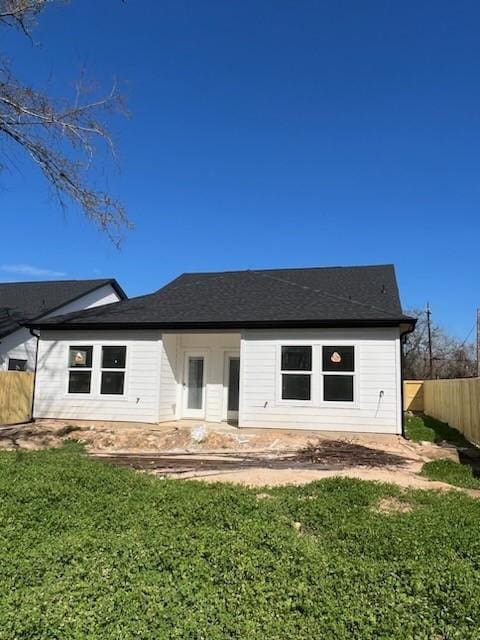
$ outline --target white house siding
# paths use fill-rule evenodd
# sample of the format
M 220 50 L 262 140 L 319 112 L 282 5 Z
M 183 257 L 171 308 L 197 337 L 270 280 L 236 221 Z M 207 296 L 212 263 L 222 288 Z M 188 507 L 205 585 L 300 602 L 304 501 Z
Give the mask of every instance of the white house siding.
M 22 328 L 5 337 L 0 339 L 0 371 L 8 369 L 8 362 L 10 358 L 27 360 L 27 370 L 33 371 L 35 366 L 36 346 L 37 340 L 30 333 L 28 329 Z M 91 292 L 72 302 L 65 305 L 53 312 L 45 315 L 45 318 L 68 313 L 102 305 L 116 302 L 120 299 L 118 295 L 111 285 L 107 284 Z
M 176 370 L 177 390 L 177 397 L 176 418 L 183 418 L 183 389 L 185 353 L 192 351 L 204 352 L 206 358 L 205 369 L 206 382 L 205 397 L 205 420 L 213 422 L 219 422 L 226 419 L 226 398 L 224 382 L 225 353 L 240 352 L 240 333 L 219 332 L 206 334 L 198 333 L 184 333 L 177 334 L 177 342 L 176 346 L 177 354 Z
M 158 421 L 161 353 L 161 335 L 159 331 L 151 330 L 113 331 L 65 331 L 43 330 L 39 346 L 34 409 L 34 418 L 53 418 L 130 421 L 154 423 Z M 126 364 L 125 393 L 121 396 L 100 396 L 100 362 L 102 345 L 125 345 L 127 349 Z M 68 350 L 71 345 L 94 345 L 91 394 L 68 394 Z
M 176 418 L 177 406 L 177 393 L 178 393 L 176 372 L 178 355 L 177 349 L 178 341 L 178 335 L 165 333 L 162 336 L 160 370 L 159 416 L 159 422 L 172 420 Z
M 239 426 L 244 427 L 271 427 L 295 429 L 342 430 L 348 431 L 386 433 L 401 433 L 401 408 L 400 397 L 401 381 L 399 328 L 394 328 L 360 329 L 271 330 L 246 330 L 242 333 L 241 350 L 240 397 Z M 356 404 L 321 402 L 321 372 L 320 355 L 321 345 L 354 345 L 356 364 Z M 314 346 L 314 372 L 312 378 L 312 400 L 311 404 L 281 400 L 279 351 L 282 344 L 310 344 Z
M 35 365 L 36 345 L 37 339 L 33 338 L 28 329 L 22 328 L 0 339 L 0 371 L 8 370 L 8 363 L 10 358 L 14 359 L 27 360 L 27 370 L 33 370 Z

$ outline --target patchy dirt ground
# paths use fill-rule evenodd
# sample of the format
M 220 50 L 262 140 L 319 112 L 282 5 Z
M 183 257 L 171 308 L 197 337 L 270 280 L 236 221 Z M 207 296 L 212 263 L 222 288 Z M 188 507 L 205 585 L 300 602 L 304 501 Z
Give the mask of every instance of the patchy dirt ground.
M 79 421 L 42 420 L 32 424 L 0 428 L 0 448 L 32 450 L 60 446 L 64 440 L 77 440 L 83 443 L 91 455 L 113 463 L 156 474 L 161 477 L 192 478 L 213 482 L 220 481 L 260 486 L 304 483 L 336 475 L 395 483 L 405 487 L 434 488 L 453 488 L 443 483 L 430 481 L 418 475 L 424 462 L 437 458 L 450 458 L 458 461 L 457 449 L 448 445 L 416 444 L 397 436 L 391 436 L 328 432 L 275 430 L 271 429 L 241 429 L 225 424 L 200 423 L 192 421 L 156 425 Z

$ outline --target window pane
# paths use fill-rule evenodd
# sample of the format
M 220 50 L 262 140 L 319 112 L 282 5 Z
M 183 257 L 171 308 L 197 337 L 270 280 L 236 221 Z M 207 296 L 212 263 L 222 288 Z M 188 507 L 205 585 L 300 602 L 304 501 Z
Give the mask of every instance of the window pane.
M 312 355 L 312 346 L 282 346 L 281 369 L 287 371 L 291 370 L 306 371 L 311 371 Z
M 188 360 L 188 388 L 187 405 L 189 409 L 202 409 L 203 399 L 203 375 L 204 361 L 203 357 L 190 357 Z
M 303 400 L 310 400 L 311 392 L 310 375 L 286 374 L 282 374 L 282 399 Z
M 324 378 L 324 401 L 346 401 L 353 402 L 353 376 L 343 375 L 326 375 Z
M 102 368 L 125 368 L 126 356 L 126 346 L 102 346 Z
M 101 394 L 109 394 L 122 395 L 124 391 L 124 372 L 117 372 L 103 371 L 101 378 Z
M 69 374 L 69 382 L 68 393 L 83 393 L 87 394 L 90 393 L 91 381 L 91 371 L 84 372 L 80 372 L 72 371 Z
M 27 367 L 27 360 L 25 359 L 18 359 L 10 358 L 8 362 L 8 370 L 11 371 L 26 371 Z
M 347 372 L 347 371 L 354 372 L 354 346 L 323 346 L 323 371 L 338 371 Z
M 92 356 L 93 346 L 73 346 L 69 348 L 69 367 L 72 368 L 91 368 L 92 364 Z

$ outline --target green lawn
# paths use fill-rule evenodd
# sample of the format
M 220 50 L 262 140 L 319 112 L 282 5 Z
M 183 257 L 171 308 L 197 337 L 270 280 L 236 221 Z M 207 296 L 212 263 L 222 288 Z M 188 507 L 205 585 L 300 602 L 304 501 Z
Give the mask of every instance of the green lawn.
M 480 489 L 480 480 L 473 475 L 472 467 L 459 463 L 449 459 L 440 459 L 434 460 L 424 464 L 422 468 L 422 474 L 432 480 L 436 480 L 448 483 L 456 486 L 476 489 Z
M 467 447 L 471 446 L 461 433 L 447 424 L 426 415 L 417 415 L 413 416 L 407 416 L 405 427 L 405 435 L 411 440 L 415 442 L 425 441 L 438 443 L 444 441 L 450 442 L 458 445 Z
M 223 640 L 233 638 L 249 640 L 300 639 L 338 640 L 363 639 L 467 640 L 480 637 L 480 502 L 454 492 L 402 492 L 397 487 L 344 479 L 331 479 L 300 487 L 255 490 L 183 481 L 168 481 L 112 467 L 86 458 L 72 447 L 55 451 L 0 454 L 0 639 L 84 640 L 185 639 Z

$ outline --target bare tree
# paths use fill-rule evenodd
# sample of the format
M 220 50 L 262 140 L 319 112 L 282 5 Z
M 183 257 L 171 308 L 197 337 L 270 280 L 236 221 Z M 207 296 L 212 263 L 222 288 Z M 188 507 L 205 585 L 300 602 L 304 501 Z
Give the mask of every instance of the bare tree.
M 118 245 L 121 241 L 123 231 L 132 227 L 123 204 L 108 193 L 95 187 L 92 182 L 92 169 L 103 147 L 115 158 L 115 150 L 112 137 L 105 123 L 111 113 L 125 113 L 123 101 L 115 83 L 106 94 L 99 95 L 93 86 L 86 84 L 81 78 L 77 83 L 71 99 L 58 100 L 47 94 L 20 82 L 13 73 L 10 61 L 5 57 L 0 57 L 0 137 L 24 151 L 40 169 L 62 208 L 66 208 L 68 203 L 76 204 L 87 218 L 103 231 Z M 30 38 L 37 15 L 53 0 L 0 0 L 0 26 L 15 28 Z M 2 151 L 3 161 L 0 168 L 8 163 L 7 151 Z
M 433 322 L 431 327 L 433 362 L 432 378 L 451 378 L 470 377 L 476 375 L 476 361 L 474 344 L 466 341 L 461 342 L 447 334 L 440 326 Z M 404 376 L 408 379 L 426 379 L 430 377 L 427 320 L 426 311 L 414 309 L 407 314 L 418 318 L 415 331 L 407 335 L 404 347 Z

